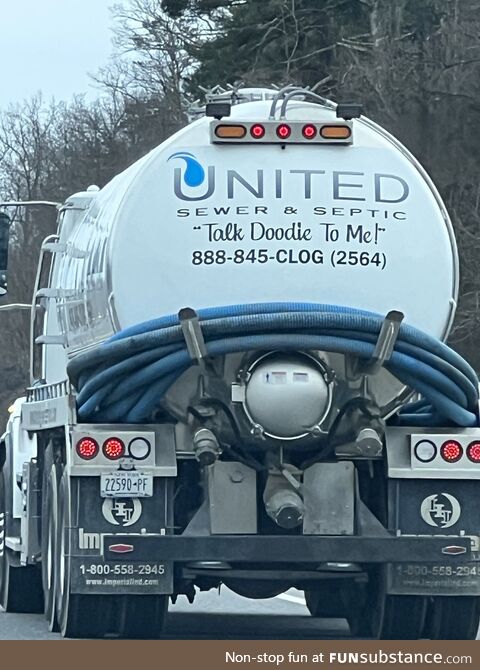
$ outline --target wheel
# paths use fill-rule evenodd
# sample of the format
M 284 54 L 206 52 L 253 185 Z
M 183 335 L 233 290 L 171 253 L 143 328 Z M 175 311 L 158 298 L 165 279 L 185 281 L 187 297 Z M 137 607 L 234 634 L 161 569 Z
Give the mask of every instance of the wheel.
M 112 599 L 112 605 L 116 612 L 116 631 L 114 635 L 124 639 L 159 639 L 163 636 L 168 610 L 168 602 L 169 596 L 161 595 L 128 595 L 124 596 L 104 596 Z
M 101 638 L 106 637 L 156 639 L 161 637 L 165 625 L 168 605 L 168 595 L 99 595 L 77 594 L 70 592 L 71 570 L 70 557 L 66 551 L 65 532 L 71 522 L 71 498 L 68 475 L 64 473 L 60 481 L 58 496 L 58 517 L 56 547 L 56 611 L 61 633 L 64 637 L 77 638 Z
M 307 608 L 313 617 L 324 618 L 341 618 L 347 620 L 352 635 L 356 636 L 360 614 L 362 610 L 362 604 L 364 600 L 364 593 L 362 587 L 349 579 L 336 579 L 332 578 L 324 581 L 316 587 L 304 591 Z
M 42 582 L 44 598 L 44 611 L 50 631 L 58 631 L 58 625 L 56 617 L 55 600 L 55 582 L 54 559 L 56 551 L 57 518 L 58 500 L 59 466 L 54 460 L 53 446 L 51 442 L 44 452 L 44 462 L 42 482 L 42 519 L 41 538 L 42 560 Z
M 480 597 L 466 596 L 441 596 L 431 598 L 428 608 L 425 630 L 425 637 L 436 640 L 471 640 L 476 639 L 480 623 Z
M 38 566 L 20 566 L 17 555 L 6 547 L 5 543 L 6 533 L 6 514 L 5 485 L 3 472 L 0 471 L 0 604 L 6 612 L 19 613 L 39 613 L 43 611 L 43 597 L 41 585 L 41 574 Z
M 353 610 L 354 614 L 351 621 L 349 621 L 352 635 L 360 637 L 372 637 L 376 639 L 413 640 L 422 638 L 425 625 L 427 608 L 427 598 L 423 596 L 397 595 L 391 595 L 386 592 L 386 572 L 384 567 L 371 570 L 369 577 L 369 581 L 365 589 L 365 597 L 361 606 Z
M 348 594 L 344 584 L 340 582 L 344 580 L 329 579 L 315 587 L 304 591 L 305 597 L 306 605 L 310 613 L 313 617 L 324 618 L 347 618 L 347 604 Z M 355 585 L 350 582 L 349 587 L 354 590 Z
M 422 638 L 425 622 L 427 603 L 427 599 L 422 596 L 409 596 L 387 595 L 386 598 L 380 630 L 378 635 L 379 639 L 408 640 L 414 640 Z

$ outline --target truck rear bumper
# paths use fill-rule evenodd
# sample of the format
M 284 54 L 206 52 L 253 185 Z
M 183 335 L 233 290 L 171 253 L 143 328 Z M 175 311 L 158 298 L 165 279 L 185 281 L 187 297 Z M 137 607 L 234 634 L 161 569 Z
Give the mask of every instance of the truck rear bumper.
M 456 536 L 414 536 L 383 536 L 379 537 L 357 536 L 273 536 L 239 535 L 199 536 L 188 535 L 140 536 L 130 535 L 103 535 L 104 557 L 106 561 L 118 561 L 123 551 L 123 558 L 132 561 L 146 562 L 156 560 L 177 562 L 204 561 L 222 561 L 235 564 L 239 563 L 310 564 L 329 562 L 350 562 L 370 564 L 395 563 L 436 563 L 444 565 L 458 565 L 480 560 L 480 556 L 475 553 L 471 538 Z
M 318 580 L 333 577 L 367 581 L 367 566 L 379 568 L 382 576 L 386 567 L 386 589 L 387 593 L 429 595 L 480 595 L 480 559 L 476 539 L 464 536 L 315 536 L 201 535 L 83 534 L 81 543 L 75 543 L 76 529 L 70 529 L 71 590 L 75 593 L 130 594 L 170 594 L 182 591 L 182 582 L 193 583 L 198 575 L 227 583 L 231 578 L 266 580 L 275 580 L 301 588 Z M 338 571 L 327 576 L 325 569 Z M 325 566 L 329 563 L 346 566 Z

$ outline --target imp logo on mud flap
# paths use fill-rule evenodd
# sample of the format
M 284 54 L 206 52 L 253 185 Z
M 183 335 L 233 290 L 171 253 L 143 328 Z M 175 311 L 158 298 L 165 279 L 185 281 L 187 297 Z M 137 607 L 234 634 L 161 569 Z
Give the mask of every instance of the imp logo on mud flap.
M 103 515 L 108 522 L 113 525 L 120 525 L 124 527 L 130 526 L 134 524 L 140 519 L 142 512 L 142 505 L 139 499 L 135 498 L 106 498 L 103 503 L 102 510 Z
M 421 505 L 421 515 L 423 520 L 431 526 L 443 528 L 447 528 L 456 524 L 460 517 L 461 513 L 461 506 L 458 500 L 452 495 L 445 493 L 431 495 L 424 499 Z

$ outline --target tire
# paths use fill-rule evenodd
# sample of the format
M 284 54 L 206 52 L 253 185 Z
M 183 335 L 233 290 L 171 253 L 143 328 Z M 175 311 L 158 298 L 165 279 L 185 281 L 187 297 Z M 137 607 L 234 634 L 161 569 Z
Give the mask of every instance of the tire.
M 71 570 L 70 556 L 65 552 L 65 531 L 71 524 L 71 498 L 68 474 L 64 473 L 60 481 L 58 500 L 58 518 L 56 562 L 56 609 L 61 635 L 70 638 L 97 638 L 160 639 L 165 625 L 168 605 L 168 596 L 160 595 L 99 595 L 75 594 L 70 592 Z
M 169 596 L 163 595 L 128 595 L 126 596 L 113 596 L 112 606 L 117 612 L 116 620 L 114 628 L 116 629 L 115 636 L 124 639 L 162 639 L 167 617 Z
M 58 625 L 56 617 L 55 598 L 55 592 L 56 588 L 54 558 L 56 554 L 57 519 L 58 507 L 59 466 L 54 460 L 53 446 L 50 442 L 45 451 L 42 481 L 42 518 L 41 539 L 42 561 L 42 582 L 44 598 L 44 611 L 48 626 L 50 631 L 58 631 Z
M 5 543 L 6 529 L 6 496 L 4 476 L 0 470 L 0 604 L 6 612 L 17 613 L 41 613 L 43 609 L 43 595 L 41 585 L 41 574 L 38 565 L 20 566 L 18 556 L 6 547 Z
M 352 635 L 359 637 L 363 637 L 386 640 L 414 640 L 423 638 L 427 611 L 427 598 L 423 596 L 415 596 L 391 595 L 386 592 L 386 566 L 371 570 L 365 592 L 365 597 L 362 604 L 353 610 L 352 620 L 349 622 Z
M 352 636 L 357 636 L 359 623 L 361 614 L 363 614 L 362 605 L 364 601 L 364 592 L 362 587 L 350 580 L 344 578 L 340 579 L 336 579 L 332 578 L 327 580 L 317 587 L 310 589 L 304 591 L 306 604 L 309 611 L 313 617 L 324 618 L 339 618 L 346 619 L 349 625 Z
M 425 625 L 427 606 L 427 598 L 422 596 L 397 596 L 387 595 L 378 638 L 385 640 L 414 640 L 422 638 Z
M 347 605 L 347 588 L 355 589 L 355 585 L 351 582 L 347 585 L 341 582 L 345 580 L 329 579 L 315 587 L 304 591 L 305 597 L 306 605 L 310 613 L 313 617 L 324 618 L 348 618 Z
M 431 598 L 428 609 L 425 630 L 425 637 L 435 640 L 472 640 L 476 639 L 480 623 L 480 597 L 466 596 L 446 596 Z

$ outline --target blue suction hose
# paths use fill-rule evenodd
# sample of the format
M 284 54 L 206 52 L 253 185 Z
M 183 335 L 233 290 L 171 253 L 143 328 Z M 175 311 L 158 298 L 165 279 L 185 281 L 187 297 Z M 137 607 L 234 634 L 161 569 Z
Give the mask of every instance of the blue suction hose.
M 162 396 L 193 362 L 188 353 L 178 315 L 169 315 L 133 326 L 118 333 L 95 349 L 75 356 L 68 364 L 68 374 L 77 392 L 77 408 L 79 420 L 89 422 L 139 423 L 148 421 Z M 202 309 L 198 313 L 208 355 L 212 357 L 247 351 L 295 351 L 316 350 L 353 355 L 366 360 L 372 357 L 384 317 L 374 313 L 341 306 L 307 303 L 261 303 Z M 391 357 L 384 365 L 399 381 L 422 395 L 424 400 L 419 404 L 408 404 L 398 420 L 409 425 L 443 425 L 478 426 L 479 385 L 475 372 L 461 356 L 441 341 L 406 324 L 402 324 Z

